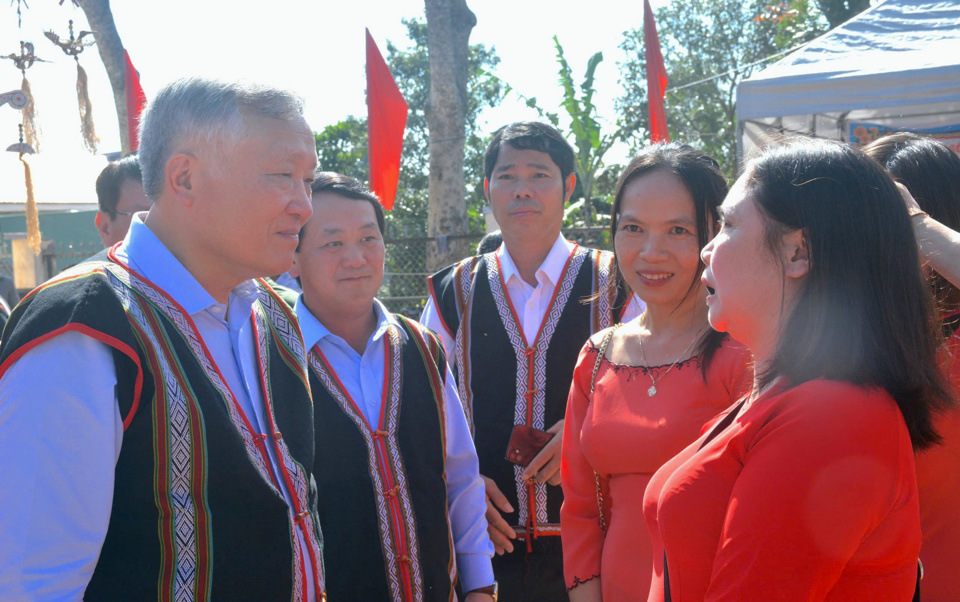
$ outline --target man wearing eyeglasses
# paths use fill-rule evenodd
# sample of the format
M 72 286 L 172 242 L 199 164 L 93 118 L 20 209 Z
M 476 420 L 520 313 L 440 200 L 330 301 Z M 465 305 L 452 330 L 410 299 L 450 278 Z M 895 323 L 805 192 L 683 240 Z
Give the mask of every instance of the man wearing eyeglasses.
M 150 209 L 151 204 L 145 192 L 141 179 L 141 172 L 137 156 L 131 155 L 107 165 L 98 177 L 96 183 L 99 209 L 95 218 L 95 223 L 105 247 L 109 248 L 124 238 L 129 228 L 133 214 Z

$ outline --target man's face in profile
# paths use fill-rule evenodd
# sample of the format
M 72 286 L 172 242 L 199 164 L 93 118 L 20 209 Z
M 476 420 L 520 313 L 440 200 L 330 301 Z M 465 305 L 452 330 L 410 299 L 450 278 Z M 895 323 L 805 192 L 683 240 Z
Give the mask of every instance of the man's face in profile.
M 128 230 L 134 213 L 142 211 L 148 211 L 152 205 L 145 193 L 142 183 L 128 177 L 122 181 L 119 190 L 119 196 L 116 213 L 112 216 L 101 211 L 97 213 L 95 221 L 102 240 L 105 247 L 111 247 L 124 238 Z
M 244 135 L 222 148 L 207 147 L 198 156 L 191 184 L 194 199 L 193 216 L 203 233 L 200 245 L 212 269 L 240 281 L 287 271 L 292 263 L 300 229 L 312 214 L 311 185 L 318 162 L 313 132 L 302 118 L 287 121 L 247 112 L 243 117 Z

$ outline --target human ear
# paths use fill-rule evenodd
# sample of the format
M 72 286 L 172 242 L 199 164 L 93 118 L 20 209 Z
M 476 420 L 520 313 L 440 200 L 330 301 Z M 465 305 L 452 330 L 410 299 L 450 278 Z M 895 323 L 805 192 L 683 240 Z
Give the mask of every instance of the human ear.
M 166 164 L 165 175 L 166 185 L 176 198 L 185 204 L 190 205 L 193 201 L 193 194 L 194 180 L 196 173 L 195 165 L 196 159 L 190 155 L 186 154 L 176 154 L 171 157 Z
M 110 232 L 111 220 L 102 212 L 98 211 L 95 216 L 95 225 L 105 244 L 110 237 Z
M 809 272 L 809 256 L 806 238 L 802 229 L 796 229 L 784 235 L 782 242 L 784 272 L 786 277 L 795 279 L 805 277 Z
M 564 204 L 568 203 L 570 199 L 575 188 L 576 182 L 576 177 L 575 173 L 571 172 L 564 181 L 564 189 L 565 195 L 564 200 Z
M 489 179 L 485 178 L 483 183 L 484 195 L 484 196 L 488 203 L 490 203 L 489 184 Z

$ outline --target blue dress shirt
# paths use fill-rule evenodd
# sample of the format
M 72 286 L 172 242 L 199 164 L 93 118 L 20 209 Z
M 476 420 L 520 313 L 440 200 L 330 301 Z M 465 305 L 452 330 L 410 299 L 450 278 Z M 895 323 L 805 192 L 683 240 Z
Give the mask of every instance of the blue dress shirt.
M 69 331 L 28 350 L 0 379 L 0 508 L 0 600 L 80 600 L 95 567 L 107 530 L 112 504 L 115 465 L 122 445 L 123 427 L 117 404 L 115 365 L 109 347 L 85 335 Z M 232 392 L 255 430 L 272 438 L 263 402 L 251 313 L 258 289 L 253 281 L 244 282 L 232 290 L 226 305 L 217 302 L 142 221 L 140 213 L 134 217 L 125 240 L 116 251 L 117 258 L 171 296 L 189 314 Z M 280 473 L 273 445 L 266 445 L 275 477 Z M 309 599 L 315 599 L 314 576 L 306 570 Z M 283 478 L 276 478 L 291 509 L 293 504 Z M 300 531 L 296 531 L 305 558 L 308 553 Z M 40 398 L 51 403 L 36 403 Z

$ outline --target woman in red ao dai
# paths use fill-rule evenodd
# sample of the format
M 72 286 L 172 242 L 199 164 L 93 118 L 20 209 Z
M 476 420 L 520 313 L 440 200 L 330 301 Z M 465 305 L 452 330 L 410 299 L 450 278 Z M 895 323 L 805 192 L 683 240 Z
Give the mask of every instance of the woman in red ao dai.
M 930 414 L 947 400 L 936 362 L 936 341 L 929 290 L 924 281 L 909 218 L 893 182 L 876 163 L 845 144 L 814 140 L 793 142 L 769 150 L 750 163 L 721 206 L 721 230 L 702 252 L 710 324 L 747 344 L 756 358 L 757 379 L 749 399 L 661 468 L 651 480 L 644 497 L 644 511 L 650 531 L 662 538 L 669 578 L 667 588 L 651 589 L 649 600 L 695 601 L 706 600 L 909 600 L 915 589 L 920 529 L 913 451 L 936 440 Z
M 658 538 L 650 539 L 643 520 L 641 500 L 649 479 L 659 466 L 696 438 L 707 421 L 731 404 L 753 384 L 749 351 L 708 325 L 700 251 L 716 230 L 717 207 L 728 189 L 714 159 L 686 145 L 671 144 L 651 147 L 632 160 L 618 180 L 611 220 L 611 233 L 619 275 L 646 304 L 646 312 L 633 321 L 595 335 L 583 348 L 576 368 L 567 407 L 561 473 L 565 499 L 561 514 L 565 574 L 572 601 L 645 599 L 652 579 L 657 581 L 662 553 Z M 597 360 L 606 337 L 610 337 L 604 358 Z
M 948 602 L 956 600 L 960 594 L 960 511 L 956 501 L 960 498 L 960 407 L 936 416 L 935 427 L 941 438 L 940 444 L 918 453 L 915 458 L 922 534 L 921 560 L 924 568 L 923 602 Z M 884 166 L 894 179 L 905 185 L 917 200 L 907 207 L 918 241 L 927 242 L 926 227 L 960 229 L 960 158 L 946 146 L 935 140 L 910 133 L 903 132 L 883 137 L 865 147 L 864 152 Z M 952 386 L 955 399 L 960 389 L 960 290 L 957 277 L 953 283 L 936 271 L 927 269 L 928 279 L 936 301 L 942 333 L 946 338 L 940 349 L 941 368 Z M 925 263 L 942 259 L 944 254 L 926 244 L 921 244 L 920 253 Z

